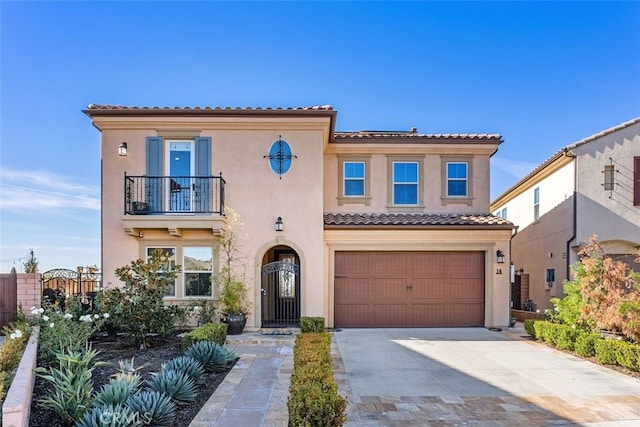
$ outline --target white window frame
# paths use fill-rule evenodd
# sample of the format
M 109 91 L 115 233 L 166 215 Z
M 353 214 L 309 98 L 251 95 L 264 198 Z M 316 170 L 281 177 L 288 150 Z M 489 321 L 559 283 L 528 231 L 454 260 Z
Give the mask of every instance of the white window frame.
M 351 198 L 349 197 L 358 198 L 365 197 L 366 193 L 366 162 L 362 161 L 343 161 L 343 192 L 342 196 L 345 198 Z M 346 174 L 347 167 L 345 167 L 349 164 L 358 164 L 362 165 L 362 177 L 347 177 Z M 347 182 L 362 182 L 362 194 L 346 194 Z
M 419 162 L 415 161 L 393 161 L 391 175 L 392 173 L 392 202 L 394 206 L 409 206 L 414 207 L 419 205 L 420 199 L 420 177 L 421 171 Z M 411 185 L 415 186 L 416 190 L 416 198 L 415 203 L 395 203 L 395 197 L 396 185 Z M 400 182 L 396 181 L 395 172 L 395 166 L 400 164 L 412 164 L 416 166 L 416 181 L 404 181 Z
M 361 204 L 369 206 L 371 202 L 370 187 L 370 165 L 371 155 L 364 155 L 351 154 L 347 155 L 337 155 L 338 165 L 338 188 L 337 201 L 339 206 L 346 204 Z M 347 163 L 364 163 L 364 195 L 358 196 L 345 195 L 345 171 L 344 164 Z
M 190 143 L 190 169 L 189 176 L 191 177 L 195 176 L 195 139 L 165 139 L 164 156 L 165 161 L 164 168 L 164 174 L 171 183 L 171 143 Z M 193 190 L 191 191 L 190 198 L 190 205 L 188 210 L 181 210 L 171 211 L 171 199 L 172 195 L 171 190 L 171 185 L 166 182 L 165 195 L 164 194 L 165 203 L 164 210 L 170 215 L 186 215 L 193 214 L 194 198 Z M 193 178 L 190 181 L 190 186 L 193 186 Z
M 540 202 L 539 204 L 540 196 L 540 187 L 535 187 L 533 193 L 534 202 L 533 205 L 533 209 L 534 221 L 538 221 L 540 217 Z
M 182 274 L 183 294 L 183 298 L 198 299 L 211 299 L 215 296 L 213 273 L 214 275 L 214 252 L 212 247 L 200 245 L 188 245 L 182 247 L 182 260 L 183 270 Z M 185 258 L 189 248 L 199 248 L 197 249 L 208 248 L 211 252 L 211 268 L 208 270 L 187 270 L 187 262 Z M 209 274 L 211 290 L 210 295 L 188 295 L 187 292 L 188 287 L 187 276 L 188 273 L 195 274 Z
M 446 197 L 457 198 L 467 198 L 469 193 L 469 163 L 464 161 L 448 161 L 445 166 L 446 170 Z M 449 187 L 448 185 L 450 181 L 464 181 L 465 185 L 465 194 L 461 195 L 453 195 L 449 194 Z M 465 178 L 454 178 L 449 176 L 449 165 L 465 165 Z

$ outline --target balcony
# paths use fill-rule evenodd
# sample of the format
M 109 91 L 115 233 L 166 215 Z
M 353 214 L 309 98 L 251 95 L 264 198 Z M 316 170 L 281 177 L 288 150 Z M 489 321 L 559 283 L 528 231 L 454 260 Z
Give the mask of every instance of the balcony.
M 182 229 L 208 229 L 217 234 L 222 224 L 222 216 L 224 209 L 224 199 L 225 181 L 221 175 L 217 176 L 132 176 L 124 174 L 124 214 L 123 221 L 126 234 L 142 237 L 144 230 L 153 229 L 167 229 L 171 235 L 182 236 Z

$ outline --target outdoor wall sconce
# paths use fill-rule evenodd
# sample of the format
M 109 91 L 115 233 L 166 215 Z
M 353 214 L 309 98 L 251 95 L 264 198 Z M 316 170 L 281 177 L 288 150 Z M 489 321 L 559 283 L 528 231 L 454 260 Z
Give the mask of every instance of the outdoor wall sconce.
M 127 142 L 121 142 L 118 147 L 118 155 L 121 156 L 127 156 Z
M 283 221 L 281 217 L 278 217 L 275 223 L 275 230 L 278 232 L 283 231 Z
M 497 263 L 502 264 L 505 262 L 505 258 L 503 253 L 502 251 L 498 249 L 496 253 Z

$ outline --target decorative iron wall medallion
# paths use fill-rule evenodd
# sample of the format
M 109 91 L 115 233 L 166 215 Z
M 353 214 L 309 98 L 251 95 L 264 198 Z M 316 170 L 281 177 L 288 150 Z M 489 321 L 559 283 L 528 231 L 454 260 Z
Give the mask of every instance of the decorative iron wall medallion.
M 297 158 L 297 156 L 293 155 L 289 144 L 279 136 L 279 139 L 272 144 L 268 155 L 262 157 L 269 159 L 270 166 L 274 173 L 278 174 L 280 178 L 290 170 L 293 158 Z

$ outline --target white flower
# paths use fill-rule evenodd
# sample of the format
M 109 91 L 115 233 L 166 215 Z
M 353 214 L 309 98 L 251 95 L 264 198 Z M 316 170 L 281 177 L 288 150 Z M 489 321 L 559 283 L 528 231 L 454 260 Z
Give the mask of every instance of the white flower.
M 98 319 L 101 317 L 97 314 L 94 314 L 94 319 Z
M 11 333 L 10 335 L 10 339 L 12 339 L 12 340 L 16 338 L 16 334 L 15 333 Z
M 42 319 L 45 321 L 48 321 L 50 319 L 49 316 L 45 315 L 43 317 L 42 315 Z
M 12 339 L 21 338 L 23 335 L 21 330 L 19 329 L 17 329 L 17 330 L 10 334 L 10 339 Z
M 109 313 L 104 313 L 103 316 L 106 320 L 107 319 L 110 317 Z
M 44 308 L 40 308 L 37 310 L 39 314 L 45 313 L 43 312 L 45 311 Z
M 52 328 L 54 327 L 54 323 L 53 322 L 49 324 L 49 327 Z
M 92 319 L 91 315 L 82 315 L 84 316 L 80 316 L 79 320 L 83 322 L 91 322 L 92 320 Z
M 32 311 L 36 310 L 36 308 L 37 307 L 33 306 L 29 309 Z
M 65 313 L 64 318 L 67 319 L 72 319 L 73 317 L 73 315 L 69 313 Z

